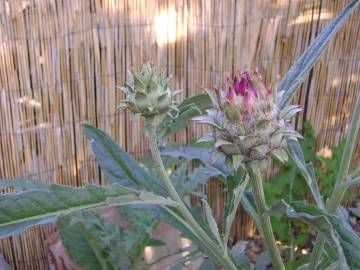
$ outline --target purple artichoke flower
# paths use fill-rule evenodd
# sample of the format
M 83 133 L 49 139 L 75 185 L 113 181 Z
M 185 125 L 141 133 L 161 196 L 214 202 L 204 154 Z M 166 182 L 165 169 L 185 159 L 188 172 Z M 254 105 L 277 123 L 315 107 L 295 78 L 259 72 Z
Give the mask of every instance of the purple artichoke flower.
M 210 96 L 214 105 L 214 109 L 208 110 L 207 115 L 196 117 L 194 120 L 213 126 L 216 131 L 210 136 L 206 136 L 207 140 L 213 140 L 216 151 L 225 155 L 227 159 L 231 162 L 235 170 L 241 166 L 245 168 L 244 164 L 248 162 L 260 162 L 265 166 L 272 156 L 283 162 L 288 158 L 285 149 L 287 145 L 286 140 L 291 139 L 297 140 L 300 136 L 290 124 L 289 119 L 302 109 L 298 106 L 289 106 L 280 111 L 273 100 L 276 96 L 276 92 L 267 87 L 263 81 L 260 73 L 256 69 L 251 76 L 247 71 L 236 73 L 232 80 L 227 76 L 226 91 L 221 91 L 220 88 L 215 88 L 215 91 L 205 89 Z

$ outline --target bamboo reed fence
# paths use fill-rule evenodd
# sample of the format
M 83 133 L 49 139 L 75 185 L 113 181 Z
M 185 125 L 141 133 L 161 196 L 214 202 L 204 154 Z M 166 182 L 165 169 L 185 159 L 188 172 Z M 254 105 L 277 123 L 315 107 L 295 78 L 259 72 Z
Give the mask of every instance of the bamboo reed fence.
M 106 180 L 102 178 L 81 127 L 82 123 L 89 123 L 103 129 L 128 151 L 136 156 L 146 153 L 148 149 L 141 132 L 142 123 L 130 114 L 115 110 L 123 95 L 113 86 L 123 84 L 128 78 L 127 69 L 138 68 L 146 59 L 155 62 L 169 74 L 173 74 L 172 88 L 185 90 L 180 98 L 202 92 L 201 86 L 223 85 L 225 74 L 239 69 L 259 67 L 269 84 L 280 78 L 314 38 L 348 1 L 344 0 L 252 0 L 150 0 L 0 0 L 0 178 L 26 178 L 39 179 L 47 183 L 58 183 L 79 186 L 89 183 L 103 184 Z M 346 134 L 356 95 L 360 90 L 360 14 L 358 10 L 349 19 L 311 72 L 293 102 L 302 104 L 304 110 L 294 122 L 300 130 L 305 119 L 312 121 L 318 135 L 317 150 L 334 145 Z M 17 237 L 6 239 L 0 242 L 0 251 L 15 269 L 47 269 L 44 239 L 48 233 L 54 230 L 53 226 L 38 226 Z M 253 227 L 247 216 L 240 211 L 232 233 L 236 237 L 243 237 L 253 232 Z M 215 215 L 220 217 L 224 199 L 215 182 L 207 187 Z M 182 143 L 197 137 L 204 132 L 202 127 L 192 125 L 185 131 L 175 135 L 174 139 Z

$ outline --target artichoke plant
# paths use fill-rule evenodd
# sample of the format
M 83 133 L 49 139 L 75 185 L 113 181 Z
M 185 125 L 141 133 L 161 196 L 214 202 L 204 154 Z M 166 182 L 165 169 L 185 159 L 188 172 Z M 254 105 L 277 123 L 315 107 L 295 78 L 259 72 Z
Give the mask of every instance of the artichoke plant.
M 167 113 L 170 109 L 177 110 L 176 106 L 173 98 L 182 91 L 178 91 L 172 92 L 169 87 L 171 81 L 171 77 L 166 78 L 162 71 L 152 64 L 150 63 L 146 63 L 141 66 L 140 71 L 131 73 L 132 81 L 123 87 L 118 87 L 126 94 L 126 99 L 122 101 L 118 107 L 121 109 L 128 109 L 135 113 L 138 113 L 145 117 L 148 117 L 160 114 Z
M 214 128 L 214 132 L 207 135 L 199 140 L 213 142 L 216 150 L 215 154 L 223 153 L 232 164 L 235 171 L 241 166 L 245 168 L 245 164 L 255 161 L 259 162 L 262 167 L 266 166 L 272 156 L 283 162 L 287 161 L 288 157 L 285 149 L 287 146 L 286 139 L 290 139 L 297 140 L 301 135 L 297 133 L 288 120 L 302 109 L 298 106 L 294 105 L 288 106 L 280 111 L 275 102 L 279 97 L 275 91 L 265 85 L 259 72 L 257 70 L 253 72 L 252 77 L 246 70 L 243 73 L 237 72 L 232 80 L 228 76 L 226 86 L 226 91 L 222 91 L 220 88 L 216 87 L 214 91 L 205 89 L 211 98 L 213 105 L 213 109 L 208 110 L 206 115 L 193 118 L 199 122 L 210 125 Z

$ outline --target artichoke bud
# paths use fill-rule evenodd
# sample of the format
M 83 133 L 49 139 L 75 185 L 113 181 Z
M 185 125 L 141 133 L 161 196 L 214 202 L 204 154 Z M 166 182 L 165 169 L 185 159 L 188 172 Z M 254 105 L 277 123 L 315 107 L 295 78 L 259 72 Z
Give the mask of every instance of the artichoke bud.
M 295 130 L 289 122 L 290 118 L 302 109 L 298 106 L 291 105 L 285 108 L 280 111 L 275 102 L 277 99 L 276 92 L 265 86 L 261 76 L 257 70 L 251 75 L 246 72 L 236 74 L 233 80 L 227 79 L 226 92 L 217 88 L 213 91 L 206 90 L 214 105 L 212 110 L 208 110 L 207 121 L 201 121 L 205 124 L 211 123 L 215 131 L 213 134 L 215 140 L 214 147 L 216 151 L 225 155 L 228 161 L 233 165 L 233 169 L 236 170 L 240 167 L 246 168 L 246 164 L 251 162 L 258 164 L 261 168 L 265 168 L 273 157 L 282 162 L 287 161 L 288 157 L 285 149 L 287 146 L 286 140 L 291 139 L 295 140 L 302 137 Z
M 170 90 L 169 85 L 171 81 L 171 77 L 167 78 L 164 75 L 157 67 L 149 63 L 144 63 L 138 72 L 131 73 L 132 81 L 119 89 L 124 92 L 126 99 L 122 101 L 118 108 L 123 109 L 128 109 L 135 113 L 139 113 L 146 117 L 167 113 L 171 109 L 176 109 L 176 105 L 173 100 L 174 96 L 180 93 L 182 91 L 177 91 L 174 93 Z

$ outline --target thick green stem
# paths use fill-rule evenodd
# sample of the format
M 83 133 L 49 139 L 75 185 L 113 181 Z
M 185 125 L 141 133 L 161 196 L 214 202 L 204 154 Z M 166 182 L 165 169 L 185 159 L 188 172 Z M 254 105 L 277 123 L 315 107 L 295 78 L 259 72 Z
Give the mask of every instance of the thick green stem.
M 252 166 L 248 166 L 248 169 L 253 186 L 254 197 L 255 199 L 257 210 L 259 217 L 260 224 L 264 239 L 269 252 L 272 258 L 274 269 L 279 270 L 285 270 L 280 253 L 276 245 L 275 239 L 272 228 L 271 224 L 270 217 L 265 217 L 264 214 L 268 209 L 265 199 L 260 170 Z
M 331 213 L 336 213 L 341 202 L 344 196 L 347 189 L 344 183 L 348 174 L 354 150 L 357 140 L 360 124 L 360 95 L 359 93 L 357 100 L 354 113 L 352 119 L 345 146 L 342 156 L 341 162 L 338 174 L 336 183 L 328 204 L 327 205 L 327 210 Z M 325 240 L 322 236 L 318 235 L 316 241 L 310 260 L 309 266 L 309 270 L 316 270 L 318 265 L 324 248 Z
M 158 146 L 158 141 L 154 124 L 154 118 L 150 117 L 146 119 L 147 121 L 147 129 L 149 140 L 150 149 L 154 160 L 155 165 L 159 172 L 163 183 L 170 197 L 179 204 L 178 210 L 183 217 L 186 222 L 190 225 L 192 230 L 196 233 L 196 237 L 203 242 L 208 249 L 217 259 L 221 263 L 225 269 L 236 270 L 237 268 L 229 257 L 224 254 L 222 250 L 208 235 L 201 227 L 194 218 L 183 201 L 178 194 L 173 185 L 171 180 L 168 175 L 163 164 Z

